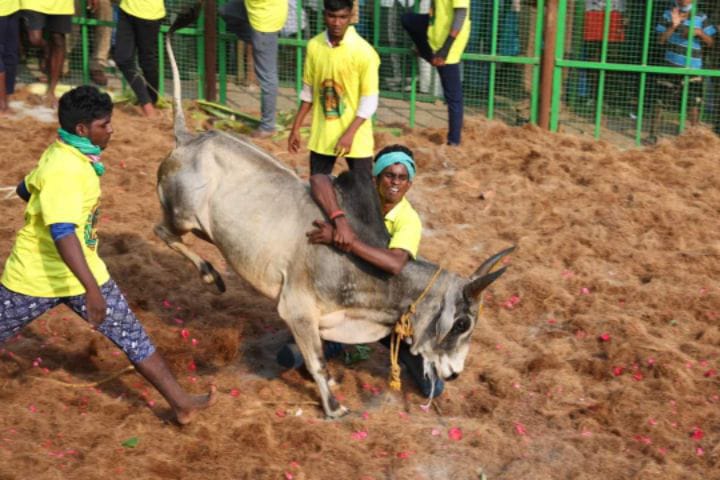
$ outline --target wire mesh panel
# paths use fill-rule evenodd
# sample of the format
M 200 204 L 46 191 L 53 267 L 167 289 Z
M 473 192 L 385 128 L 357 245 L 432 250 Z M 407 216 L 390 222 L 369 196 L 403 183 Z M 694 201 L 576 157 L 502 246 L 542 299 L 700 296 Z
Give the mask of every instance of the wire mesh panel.
M 663 0 L 650 1 L 632 0 L 568 0 L 560 2 L 560 18 L 564 25 L 563 60 L 559 62 L 563 89 L 556 93 L 556 120 L 570 130 L 590 131 L 597 137 L 619 135 L 634 139 L 636 143 L 656 141 L 658 136 L 678 133 L 688 126 L 703 123 L 717 126 L 719 117 L 716 102 L 718 52 L 713 47 L 720 8 L 715 1 Z

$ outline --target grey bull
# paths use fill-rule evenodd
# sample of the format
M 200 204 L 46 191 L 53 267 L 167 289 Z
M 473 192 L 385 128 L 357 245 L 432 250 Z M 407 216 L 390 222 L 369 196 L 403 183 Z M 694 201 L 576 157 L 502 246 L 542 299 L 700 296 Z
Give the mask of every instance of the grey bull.
M 157 188 L 164 215 L 163 221 L 155 227 L 155 233 L 171 247 L 192 261 L 206 282 L 225 288 L 219 272 L 182 242 L 182 236 L 189 231 L 215 245 L 233 269 L 263 295 L 276 301 L 278 314 L 287 324 L 319 389 L 322 406 L 327 416 L 332 418 L 342 416 L 348 410 L 338 403 L 331 390 L 332 381 L 323 357 L 322 339 L 352 344 L 374 342 L 388 335 L 399 318 L 424 290 L 428 289 L 411 320 L 414 333 L 408 340 L 412 354 L 422 355 L 426 374 L 433 378 L 453 379 L 462 371 L 481 303 L 481 292 L 504 272 L 506 268 L 490 271 L 512 248 L 492 256 L 468 279 L 443 269 L 436 277 L 437 266 L 424 260 L 410 261 L 398 275 L 389 276 L 334 248 L 308 244 L 305 235 L 313 221 L 324 216 L 310 196 L 308 184 L 270 155 L 247 140 L 216 131 L 193 135 L 187 131 L 181 106 L 178 71 L 168 34 L 166 45 L 173 72 L 173 95 L 176 147 L 159 167 Z M 339 177 L 339 200 L 350 218 L 352 226 L 363 240 L 376 245 L 387 245 L 387 237 L 374 188 L 368 177 L 348 176 Z

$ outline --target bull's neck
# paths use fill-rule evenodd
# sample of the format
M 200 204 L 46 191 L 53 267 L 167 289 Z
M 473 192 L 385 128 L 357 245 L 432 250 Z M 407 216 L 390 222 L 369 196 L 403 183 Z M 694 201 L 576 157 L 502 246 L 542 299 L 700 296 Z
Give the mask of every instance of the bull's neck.
M 397 304 L 398 308 L 404 311 L 410 304 L 416 301 L 431 282 L 435 274 L 440 267 L 434 264 L 423 261 L 414 261 L 406 264 L 401 273 L 391 278 L 391 288 L 397 292 L 395 298 L 400 300 Z M 430 288 L 437 286 L 443 280 L 444 274 L 441 272 L 439 276 Z

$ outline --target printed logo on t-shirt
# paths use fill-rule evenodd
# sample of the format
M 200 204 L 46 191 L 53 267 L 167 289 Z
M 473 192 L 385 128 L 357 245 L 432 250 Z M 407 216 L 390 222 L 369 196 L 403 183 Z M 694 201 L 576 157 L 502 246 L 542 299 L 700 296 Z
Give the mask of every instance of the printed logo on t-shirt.
M 326 120 L 330 120 L 339 119 L 342 115 L 344 111 L 343 92 L 344 94 L 343 88 L 340 84 L 331 79 L 327 79 L 322 82 L 321 99 L 321 103 Z
M 96 227 L 99 216 L 99 203 L 91 211 L 88 216 L 84 229 L 84 241 L 86 246 L 91 250 L 95 250 L 97 246 L 97 229 Z

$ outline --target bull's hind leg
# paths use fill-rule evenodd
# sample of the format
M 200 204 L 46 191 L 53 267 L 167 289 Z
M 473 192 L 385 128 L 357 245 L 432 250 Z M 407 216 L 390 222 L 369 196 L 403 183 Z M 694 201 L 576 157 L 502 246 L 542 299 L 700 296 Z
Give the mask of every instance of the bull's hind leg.
M 164 241 L 171 248 L 187 258 L 193 263 L 200 273 L 202 278 L 205 283 L 210 284 L 214 283 L 220 292 L 225 292 L 226 288 L 223 280 L 221 276 L 214 268 L 211 263 L 205 260 L 193 251 L 186 245 L 182 242 L 182 237 L 173 232 L 165 223 L 160 223 L 155 226 L 154 231 L 156 235 Z

